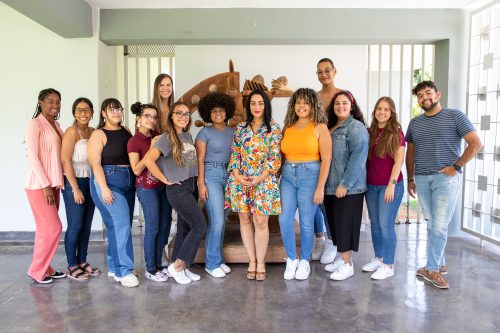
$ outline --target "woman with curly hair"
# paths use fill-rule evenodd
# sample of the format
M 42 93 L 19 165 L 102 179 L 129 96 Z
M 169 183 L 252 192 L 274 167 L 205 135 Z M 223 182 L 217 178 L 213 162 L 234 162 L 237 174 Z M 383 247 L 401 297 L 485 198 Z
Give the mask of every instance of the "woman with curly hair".
M 370 135 L 369 152 L 367 163 L 367 176 L 368 190 L 366 194 L 366 201 L 371 224 L 371 233 L 375 256 L 370 262 L 362 267 L 363 271 L 372 272 L 371 278 L 377 280 L 385 279 L 394 275 L 394 259 L 397 240 L 395 230 L 395 219 L 404 194 L 403 176 L 401 172 L 405 151 L 405 140 L 403 132 L 397 118 L 394 101 L 389 97 L 381 97 L 377 102 L 374 108 L 372 121 L 369 131 Z
M 326 266 L 325 270 L 332 272 L 330 279 L 335 280 L 343 280 L 354 275 L 351 252 L 358 251 L 363 205 L 364 193 L 367 189 L 366 180 L 366 161 L 368 153 L 368 134 L 361 111 L 353 95 L 348 91 L 342 91 L 335 95 L 327 111 L 328 119 L 328 127 L 332 135 L 333 147 L 332 161 L 325 189 L 325 207 L 334 245 L 336 245 L 341 258 L 333 263 Z
M 189 129 L 191 125 L 191 116 L 189 108 L 183 102 L 176 102 L 172 106 L 167 117 L 166 130 L 146 155 L 144 159 L 145 165 L 154 176 L 166 185 L 166 193 L 169 202 L 178 215 L 176 237 L 172 257 L 173 262 L 167 269 L 171 276 L 180 284 L 185 284 L 200 280 L 200 276 L 192 272 L 188 268 L 194 261 L 200 243 L 206 232 L 206 221 L 198 205 L 196 194 L 196 179 L 198 171 L 196 152 Z
M 227 182 L 227 168 L 230 157 L 230 151 L 234 130 L 226 125 L 228 120 L 234 115 L 235 103 L 229 95 L 216 92 L 207 95 L 201 99 L 198 108 L 199 113 L 204 122 L 212 125 L 203 128 L 197 135 L 195 143 L 198 161 L 198 190 L 199 198 L 204 201 L 209 221 L 205 244 L 205 269 L 212 277 L 221 278 L 232 270 L 224 263 L 222 250 L 224 235 L 224 229 L 227 212 L 224 208 L 225 189 Z
M 241 237 L 249 259 L 247 274 L 248 279 L 261 281 L 266 279 L 265 261 L 269 238 L 268 220 L 270 215 L 279 215 L 281 211 L 281 205 L 279 187 L 279 181 L 277 175 L 281 165 L 280 143 L 282 138 L 281 129 L 272 119 L 271 103 L 266 93 L 261 90 L 257 89 L 252 91 L 246 100 L 246 121 L 239 124 L 236 128 L 231 149 L 231 156 L 228 168 L 229 176 L 226 192 L 226 206 L 239 214 Z
M 282 169 L 280 184 L 282 203 L 282 213 L 279 217 L 281 235 L 287 255 L 284 279 L 289 280 L 293 279 L 304 280 L 308 278 L 310 273 L 310 264 L 314 235 L 314 218 L 317 211 L 324 198 L 324 188 L 330 165 L 332 150 L 332 143 L 330 134 L 326 125 L 326 117 L 320 105 L 319 98 L 314 90 L 307 88 L 299 88 L 292 96 L 289 102 L 287 114 L 285 120 L 283 139 L 281 145 L 281 150 L 285 160 Z M 300 262 L 297 257 L 294 227 L 295 214 L 299 209 L 301 245 Z

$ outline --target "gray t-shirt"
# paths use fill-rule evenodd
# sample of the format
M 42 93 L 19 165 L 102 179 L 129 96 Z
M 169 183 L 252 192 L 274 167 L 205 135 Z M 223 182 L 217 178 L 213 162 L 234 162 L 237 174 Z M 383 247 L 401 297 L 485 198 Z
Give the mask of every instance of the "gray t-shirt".
M 191 134 L 188 132 L 183 132 L 177 135 L 183 145 L 182 154 L 184 166 L 178 166 L 175 161 L 172 154 L 172 145 L 168 139 L 167 135 L 165 133 L 161 135 L 160 139 L 155 143 L 155 148 L 159 149 L 162 155 L 158 159 L 156 163 L 160 169 L 170 182 L 181 182 L 187 179 L 198 175 L 196 150 L 192 140 Z
M 229 163 L 230 158 L 231 148 L 235 128 L 226 127 L 223 131 L 215 128 L 211 126 L 205 127 L 197 134 L 196 140 L 200 140 L 206 144 L 206 152 L 205 161 L 210 162 L 218 162 Z

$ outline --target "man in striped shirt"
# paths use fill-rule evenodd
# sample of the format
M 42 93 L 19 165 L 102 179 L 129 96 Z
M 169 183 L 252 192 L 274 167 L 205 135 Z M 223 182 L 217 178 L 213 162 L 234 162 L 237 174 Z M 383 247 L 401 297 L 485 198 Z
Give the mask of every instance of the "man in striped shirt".
M 419 106 L 424 110 L 423 114 L 411 120 L 406 133 L 407 148 L 406 163 L 408 182 L 408 192 L 413 198 L 418 191 L 418 198 L 427 222 L 427 266 L 418 269 L 416 274 L 441 289 L 449 288 L 448 281 L 442 277 L 447 271 L 445 263 L 444 253 L 448 234 L 448 226 L 453 216 L 457 201 L 461 182 L 461 171 L 464 165 L 471 160 L 480 149 L 482 145 L 473 125 L 464 113 L 458 110 L 450 109 L 444 109 L 440 104 L 441 94 L 432 81 L 423 81 L 415 86 L 412 92 L 416 95 Z M 461 152 L 462 137 L 468 145 L 462 154 Z

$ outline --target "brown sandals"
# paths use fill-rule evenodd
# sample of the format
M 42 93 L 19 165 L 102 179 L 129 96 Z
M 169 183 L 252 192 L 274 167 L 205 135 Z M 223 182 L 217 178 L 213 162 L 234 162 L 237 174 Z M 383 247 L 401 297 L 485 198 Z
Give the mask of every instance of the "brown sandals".
M 251 280 L 255 280 L 256 278 L 256 272 L 254 269 L 253 271 L 247 270 L 246 275 L 247 279 Z M 249 264 L 250 267 L 250 264 L 256 264 L 256 262 L 254 261 L 250 261 Z
M 79 264 L 79 268 L 91 276 L 97 276 L 101 274 L 100 270 L 97 268 L 92 267 L 89 263 L 85 262 L 87 263 Z
M 255 279 L 258 281 L 264 281 L 266 279 L 265 262 L 257 262 L 257 267 L 259 264 L 264 266 L 264 271 L 256 271 Z
M 90 279 L 90 275 L 84 271 L 81 267 L 77 266 L 76 266 L 73 268 L 68 267 L 68 270 L 67 277 L 76 281 L 86 281 Z

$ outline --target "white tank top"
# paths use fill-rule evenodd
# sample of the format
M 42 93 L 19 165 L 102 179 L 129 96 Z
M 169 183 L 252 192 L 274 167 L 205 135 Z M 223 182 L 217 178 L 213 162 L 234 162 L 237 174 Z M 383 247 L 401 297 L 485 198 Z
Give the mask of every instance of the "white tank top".
M 80 138 L 75 144 L 74 150 L 72 158 L 72 164 L 75 176 L 75 177 L 80 178 L 89 178 L 91 174 L 91 167 L 89 163 L 87 153 L 87 149 L 88 139 L 83 139 L 79 129 L 77 128 Z

